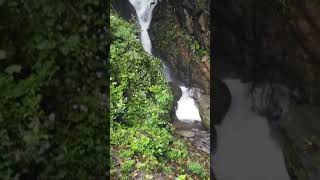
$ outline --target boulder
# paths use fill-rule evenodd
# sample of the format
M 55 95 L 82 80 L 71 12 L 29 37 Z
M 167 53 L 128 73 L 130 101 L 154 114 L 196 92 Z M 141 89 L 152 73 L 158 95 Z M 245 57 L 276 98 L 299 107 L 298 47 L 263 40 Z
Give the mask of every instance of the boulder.
M 169 85 L 174 97 L 174 101 L 178 101 L 182 95 L 182 91 L 180 87 L 175 83 L 173 82 L 169 82 Z
M 289 105 L 290 94 L 290 90 L 284 86 L 280 84 L 263 83 L 259 83 L 261 84 L 254 85 L 252 90 L 250 94 L 251 96 L 252 105 L 252 109 L 257 113 L 268 118 L 268 120 L 270 120 L 274 121 L 281 117 L 282 114 L 286 112 Z
M 212 87 L 213 89 L 213 103 L 212 101 L 213 109 L 212 107 L 213 110 L 214 124 L 220 124 L 228 110 L 230 106 L 231 102 L 231 94 L 226 84 L 222 81 L 220 79 L 214 78 Z
M 208 95 L 202 94 L 204 95 L 200 95 L 200 96 L 197 100 L 196 102 L 198 107 L 199 111 L 202 121 L 203 125 L 208 129 L 210 129 L 210 96 Z

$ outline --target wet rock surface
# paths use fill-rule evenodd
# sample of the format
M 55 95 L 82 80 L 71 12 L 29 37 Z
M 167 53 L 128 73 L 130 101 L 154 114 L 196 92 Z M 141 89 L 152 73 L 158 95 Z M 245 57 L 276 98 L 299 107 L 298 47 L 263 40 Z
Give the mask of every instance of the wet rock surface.
M 210 153 L 210 132 L 205 129 L 200 122 L 194 121 L 196 122 L 186 122 L 178 121 L 178 120 L 173 122 L 173 126 L 176 128 L 175 133 L 183 137 L 183 138 L 191 143 L 193 147 L 204 152 L 208 154 Z
M 205 31 L 201 31 L 201 26 L 210 22 L 203 15 L 200 21 L 202 25 L 197 22 L 200 17 L 195 18 L 194 9 L 183 9 L 187 7 L 181 6 L 181 2 L 171 0 L 169 1 L 163 1 L 157 5 L 157 9 L 155 9 L 152 23 L 150 29 L 151 38 L 154 45 L 154 54 L 155 54 L 166 62 L 172 69 L 173 74 L 179 81 L 184 82 L 187 87 L 198 87 L 204 90 L 205 94 L 210 94 L 210 59 L 208 53 L 198 53 L 201 52 L 209 51 L 208 43 L 210 39 L 208 34 L 209 30 Z M 199 33 L 189 33 L 186 26 L 186 21 L 190 21 L 187 24 L 193 24 L 192 27 L 199 27 L 200 31 L 196 31 Z M 195 40 L 191 38 L 191 35 L 198 37 L 197 40 L 202 43 L 196 45 Z M 192 2 L 190 7 L 194 7 L 196 3 Z M 197 47 L 197 49 L 192 49 L 192 47 Z M 199 12 L 204 12 L 204 10 Z M 190 10 L 192 14 L 189 13 Z M 166 28 L 171 27 L 173 28 Z
M 286 158 L 288 168 L 294 176 L 294 179 L 303 179 L 318 180 L 320 176 L 320 123 L 319 119 L 320 115 L 320 106 L 304 105 L 291 105 L 288 112 L 281 118 L 280 122 L 280 126 L 283 130 L 287 137 L 288 142 L 292 146 L 284 146 L 284 153 L 285 155 L 293 151 L 295 152 L 297 157 Z M 292 163 L 292 161 L 297 163 Z
M 320 70 L 320 55 L 319 51 L 320 43 L 320 23 L 319 19 L 320 15 L 320 7 L 312 3 L 312 1 L 291 1 L 286 4 L 282 1 L 264 1 L 258 2 L 254 0 L 245 1 L 241 0 L 226 0 L 215 3 L 216 8 L 215 17 L 216 24 L 215 29 L 216 34 L 220 34 L 215 39 L 215 56 L 215 62 L 220 61 L 226 61 L 234 63 L 248 81 L 260 81 L 267 80 L 280 83 L 285 85 L 291 89 L 299 88 L 305 99 L 305 103 L 320 104 Z
M 200 96 L 196 101 L 199 111 L 202 121 L 203 125 L 208 129 L 210 129 L 210 96 L 208 95 L 202 94 L 204 95 L 200 95 Z
M 263 116 L 268 118 L 268 120 L 275 121 L 279 120 L 279 119 L 282 115 L 288 111 L 288 107 L 290 102 L 290 94 L 293 94 L 292 93 L 289 89 L 284 86 L 280 84 L 261 83 L 253 86 L 252 87 L 250 94 L 251 99 L 252 103 L 252 109 L 257 113 Z
M 182 95 L 182 92 L 179 86 L 177 86 L 179 85 L 173 82 L 169 82 L 170 90 L 171 88 L 174 97 L 174 101 L 178 101 Z

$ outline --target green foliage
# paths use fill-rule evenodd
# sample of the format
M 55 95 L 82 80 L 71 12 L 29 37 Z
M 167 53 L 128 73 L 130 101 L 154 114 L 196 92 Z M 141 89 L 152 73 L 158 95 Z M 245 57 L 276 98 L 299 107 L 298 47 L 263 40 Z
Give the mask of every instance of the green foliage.
M 205 172 L 204 169 L 199 163 L 189 162 L 188 167 L 189 170 L 194 174 L 196 174 L 200 176 L 205 176 Z
M 178 25 L 179 21 L 176 16 L 172 16 L 174 10 L 171 8 L 163 8 L 161 14 L 162 19 L 154 23 L 154 33 L 158 37 L 153 37 L 155 42 L 154 47 L 163 52 L 160 53 L 166 53 L 166 56 L 173 58 L 178 58 L 179 51 L 177 50 L 172 51 L 172 49 L 186 49 L 192 56 L 195 63 L 201 62 L 203 56 L 207 56 L 210 62 L 208 49 L 203 48 L 194 36 L 190 35 L 187 31 Z M 156 33 L 161 32 L 163 33 Z
M 184 144 L 180 141 L 175 141 L 172 146 L 171 150 L 168 154 L 169 158 L 173 160 L 178 160 L 186 158 L 188 153 L 186 145 Z
M 183 35 L 184 33 L 184 38 L 188 47 L 193 54 L 195 58 L 195 59 L 197 62 L 201 61 L 203 56 L 208 56 L 209 58 L 209 54 L 207 50 L 201 47 L 200 43 L 192 36 L 191 36 L 188 34 L 184 32 Z
M 128 173 L 133 169 L 135 162 L 134 160 L 127 160 L 129 161 L 125 161 L 122 167 L 121 171 L 124 173 Z
M 110 61 L 111 63 L 111 100 L 111 120 L 121 119 L 123 123 L 132 124 L 140 121 L 151 123 L 159 123 L 158 119 L 163 118 L 168 112 L 168 106 L 172 100 L 172 96 L 169 92 L 169 90 L 161 71 L 162 67 L 160 60 L 150 56 L 144 52 L 138 40 L 134 34 L 134 28 L 127 23 L 125 23 L 115 16 L 111 16 L 111 27 L 117 28 L 112 30 L 112 37 L 113 41 L 110 49 L 111 57 Z
M 0 51 L 0 132 L 1 136 L 0 155 L 0 179 L 87 179 L 94 178 L 104 175 L 106 170 L 108 147 L 106 141 L 106 108 L 103 103 L 102 95 L 106 88 L 106 80 L 98 77 L 103 77 L 106 72 L 103 59 L 106 55 L 108 37 L 104 29 L 107 21 L 106 5 L 98 0 L 63 1 L 59 0 L 30 0 L 26 1 L 16 0 L 0 1 Z
M 178 180 L 186 180 L 186 175 L 180 175 L 175 179 Z
M 149 55 L 143 49 L 139 39 L 136 37 L 137 29 L 134 25 L 123 20 L 116 13 L 111 13 L 110 17 L 111 23 L 111 36 L 112 42 L 110 48 L 110 86 L 111 127 L 110 131 L 112 156 L 120 165 L 121 174 L 117 174 L 116 166 L 112 166 L 113 176 L 125 178 L 131 177 L 131 172 L 139 171 L 149 174 L 159 172 L 174 175 L 177 171 L 183 173 L 187 168 L 187 162 L 189 154 L 186 143 L 175 138 L 172 134 L 172 128 L 169 123 L 169 113 L 172 107 L 173 99 L 171 92 L 162 72 L 162 64 L 160 60 Z
M 173 96 L 172 95 L 162 73 L 162 65 L 160 60 L 151 56 L 144 52 L 140 42 L 135 35 L 137 33 L 135 27 L 117 16 L 113 12 L 110 17 L 112 30 L 112 43 L 110 48 L 111 64 L 110 78 L 111 82 L 111 141 L 112 149 L 117 149 L 116 155 L 122 160 L 119 162 L 134 161 L 138 162 L 134 168 L 146 171 L 161 171 L 172 172 L 171 168 L 165 168 L 169 161 L 178 161 L 186 159 L 188 153 L 185 144 L 175 139 L 172 135 L 171 129 L 168 123 L 169 116 L 169 112 L 172 107 Z M 121 169 L 128 169 L 126 163 L 121 163 Z M 127 173 L 130 171 L 121 171 Z

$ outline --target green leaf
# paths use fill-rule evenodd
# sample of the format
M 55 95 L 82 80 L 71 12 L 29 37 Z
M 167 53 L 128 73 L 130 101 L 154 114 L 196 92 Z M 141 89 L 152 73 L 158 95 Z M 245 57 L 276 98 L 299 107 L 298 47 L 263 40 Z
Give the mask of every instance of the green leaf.
M 7 54 L 6 51 L 0 49 L 0 60 L 2 60 L 7 58 Z M 0 1 L 0 6 L 1 4 L 1 0 Z
M 16 73 L 20 73 L 21 72 L 21 68 L 23 68 L 19 65 L 11 65 L 9 66 L 5 69 L 5 70 L 6 73 L 11 74 Z

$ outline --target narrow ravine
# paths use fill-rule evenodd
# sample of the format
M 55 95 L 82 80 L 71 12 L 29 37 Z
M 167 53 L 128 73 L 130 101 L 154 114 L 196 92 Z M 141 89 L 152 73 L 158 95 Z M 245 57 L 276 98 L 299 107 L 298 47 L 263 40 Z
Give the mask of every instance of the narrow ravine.
M 241 82 L 240 79 L 225 79 L 224 81 L 230 90 L 232 96 L 232 100 L 230 108 L 221 124 L 216 126 L 218 140 L 217 141 L 218 145 L 214 160 L 214 172 L 218 180 L 290 180 L 289 176 L 287 172 L 281 149 L 276 140 L 271 137 L 270 132 L 270 128 L 267 119 L 258 115 L 251 109 L 252 105 L 249 96 L 249 85 Z
M 152 46 L 150 38 L 148 32 L 149 26 L 152 19 L 152 12 L 158 2 L 157 0 L 142 1 L 138 0 L 129 0 L 130 2 L 133 6 L 135 8 L 141 30 L 141 42 L 145 51 L 152 55 Z M 192 87 L 179 86 L 182 92 L 182 96 L 178 102 L 178 106 L 176 111 L 176 115 L 179 120 L 184 121 L 201 121 L 201 118 L 198 109 L 195 104 L 195 100 L 191 97 L 194 96 L 194 91 Z M 163 62 L 164 66 L 164 73 L 167 81 L 170 82 L 173 80 L 170 75 L 170 69 Z
M 209 132 L 205 130 L 201 123 L 201 119 L 200 114 L 195 102 L 194 98 L 201 96 L 199 89 L 191 87 L 186 87 L 183 82 L 177 82 L 174 77 L 171 76 L 171 69 L 162 61 L 164 67 L 163 72 L 165 76 L 167 82 L 172 82 L 180 87 L 182 94 L 180 98 L 177 102 L 177 106 L 175 110 L 175 114 L 179 122 L 173 121 L 173 124 L 176 129 L 178 134 L 182 136 L 187 140 L 191 141 L 197 149 L 201 150 L 206 153 L 209 153 L 210 149 L 210 145 Z M 135 8 L 141 30 L 141 42 L 145 51 L 152 55 L 152 46 L 150 38 L 148 32 L 149 26 L 152 19 L 152 12 L 155 7 L 159 2 L 156 0 L 143 1 L 141 0 L 130 0 L 130 2 L 133 6 Z

